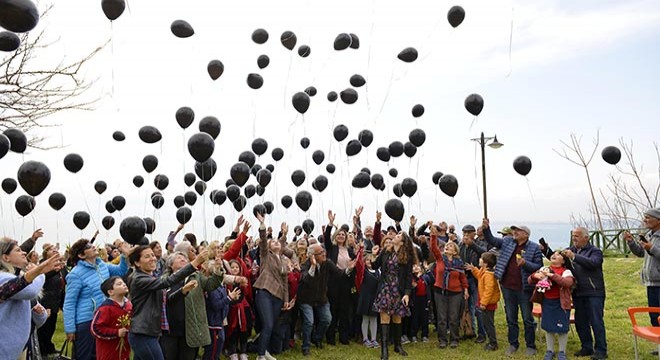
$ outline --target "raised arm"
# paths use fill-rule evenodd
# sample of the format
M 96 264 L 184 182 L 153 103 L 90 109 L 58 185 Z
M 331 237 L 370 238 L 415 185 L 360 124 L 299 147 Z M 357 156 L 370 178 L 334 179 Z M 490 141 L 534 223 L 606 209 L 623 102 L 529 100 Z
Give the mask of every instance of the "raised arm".
M 482 224 L 484 237 L 488 244 L 489 244 L 497 248 L 501 248 L 503 243 L 503 239 L 493 236 L 489 224 L 489 219 L 485 218 L 484 217 Z
M 376 213 L 376 221 L 374 225 L 373 235 L 373 239 L 374 245 L 376 245 L 380 246 L 381 244 L 382 239 L 381 222 L 382 213 L 378 211 Z
M 324 245 L 327 252 L 329 252 L 333 245 L 331 236 L 333 227 L 334 227 L 334 219 L 335 221 L 336 214 L 331 211 L 333 210 L 329 210 L 328 213 L 328 219 L 329 221 L 327 227 L 326 225 L 323 241 L 324 239 Z
M 222 258 L 227 261 L 238 258 L 245 243 L 247 239 L 247 234 L 251 226 L 248 221 L 243 221 L 243 231 L 239 233 L 237 238 L 234 241 L 231 247 L 225 253 Z M 242 221 L 242 216 L 238 219 Z
M 260 224 L 259 227 L 259 242 L 258 246 L 259 246 L 260 261 L 265 261 L 266 257 L 269 250 L 267 235 L 266 227 L 264 221 L 264 215 L 257 213 L 257 218 Z
M 44 233 L 40 227 L 39 229 L 35 230 L 30 238 L 26 239 L 20 246 L 21 250 L 27 253 L 28 253 L 33 250 L 37 240 L 42 237 Z
M 291 259 L 292 259 L 295 254 L 295 252 L 287 246 L 287 241 L 286 241 L 288 233 L 288 226 L 284 221 L 281 225 L 280 234 L 281 234 L 279 239 L 281 246 L 281 251 L 283 255 Z

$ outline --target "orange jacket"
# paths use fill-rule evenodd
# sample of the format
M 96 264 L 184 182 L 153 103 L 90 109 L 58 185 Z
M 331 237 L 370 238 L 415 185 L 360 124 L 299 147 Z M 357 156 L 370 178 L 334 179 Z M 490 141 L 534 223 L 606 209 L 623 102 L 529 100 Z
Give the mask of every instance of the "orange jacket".
M 492 270 L 490 270 L 479 268 L 473 268 L 472 273 L 478 281 L 478 287 L 479 299 L 480 303 L 484 306 L 497 304 L 501 296 L 500 291 L 499 285 Z

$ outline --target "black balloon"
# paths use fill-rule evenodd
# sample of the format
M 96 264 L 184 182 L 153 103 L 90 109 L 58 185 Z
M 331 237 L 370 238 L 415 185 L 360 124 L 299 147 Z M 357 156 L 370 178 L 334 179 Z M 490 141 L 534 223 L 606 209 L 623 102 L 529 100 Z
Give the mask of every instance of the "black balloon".
M 169 184 L 169 179 L 166 175 L 162 174 L 159 174 L 154 177 L 154 184 L 157 189 L 161 190 L 165 190 Z
M 274 172 L 275 167 L 274 166 L 273 164 L 269 164 L 267 165 L 266 165 L 265 169 L 268 169 L 271 173 Z
M 308 86 L 304 91 L 308 96 L 312 97 L 316 95 L 317 93 L 317 89 L 313 86 Z
M 451 197 L 453 197 L 456 195 L 458 188 L 458 181 L 453 175 L 445 174 L 439 180 L 439 186 L 442 192 Z
M 164 197 L 161 195 L 158 194 L 153 196 L 152 195 L 151 200 L 152 206 L 157 209 L 159 209 L 164 205 L 165 201 Z
M 406 142 L 404 145 L 404 152 L 407 157 L 411 158 L 415 155 L 417 151 L 417 147 L 410 142 Z
M 215 140 L 219 134 L 221 130 L 221 125 L 219 121 L 216 117 L 211 116 L 207 116 L 202 119 L 199 123 L 199 128 L 200 132 L 207 133 Z
M 266 169 L 260 169 L 256 176 L 257 180 L 257 181 L 261 186 L 265 188 L 270 182 L 272 177 L 272 175 L 270 171 Z
M 282 149 L 280 148 L 275 148 L 274 150 L 273 148 L 271 155 L 273 159 L 273 160 L 278 161 L 282 159 L 284 154 Z
M 292 96 L 292 103 L 296 111 L 300 113 L 300 114 L 304 114 L 308 109 L 310 104 L 310 99 L 308 94 L 304 92 L 298 92 Z
M 207 71 L 212 80 L 216 80 L 223 74 L 224 70 L 224 65 L 220 60 L 214 59 L 209 62 L 207 66 Z
M 340 92 L 340 97 L 343 102 L 347 104 L 354 104 L 358 99 L 358 94 L 356 90 L 351 88 L 348 88 Z
M 26 193 L 32 196 L 37 196 L 43 192 L 49 183 L 51 178 L 51 174 L 50 171 L 46 165 L 37 161 L 27 161 L 20 166 L 17 173 L 17 178 L 19 183 Z
M 268 214 L 271 214 L 273 212 L 274 208 L 274 204 L 272 202 L 268 201 L 265 201 L 263 205 L 265 206 L 267 215 Z
M 415 180 L 411 178 L 406 178 L 402 181 L 401 186 L 401 188 L 403 192 L 406 196 L 411 197 L 416 193 L 417 189 L 417 184 Z
M 349 132 L 348 128 L 344 125 L 342 124 L 336 126 L 333 131 L 333 135 L 335 139 L 335 140 L 340 142 L 342 141 L 348 136 Z
M 409 47 L 404 49 L 399 53 L 397 57 L 402 61 L 408 63 L 414 62 L 418 57 L 418 53 L 416 49 L 412 47 Z
M 120 211 L 125 207 L 126 201 L 124 197 L 119 195 L 114 197 L 113 197 L 111 201 L 111 206 L 118 211 Z
M 194 31 L 191 25 L 187 22 L 183 20 L 177 20 L 172 23 L 170 28 L 172 33 L 177 37 L 182 38 L 187 38 L 193 35 Z
M 105 207 L 105 208 L 108 213 L 112 213 L 116 210 L 113 205 L 111 200 L 110 200 L 106 202 Z
M 120 234 L 123 240 L 130 244 L 135 245 L 139 243 L 147 232 L 147 225 L 143 219 L 139 217 L 135 216 L 131 216 L 124 219 L 120 224 Z
M 264 69 L 265 68 L 269 65 L 270 61 L 269 57 L 268 56 L 264 54 L 265 55 L 260 55 L 257 59 L 257 64 L 260 69 Z
M 362 146 L 367 147 L 373 142 L 373 134 L 370 130 L 366 129 L 360 132 L 358 136 L 358 139 Z
M 139 131 L 138 135 L 141 140 L 146 143 L 150 144 L 155 143 L 161 140 L 162 136 L 160 132 L 156 127 L 150 126 L 143 126 Z
M 313 152 L 312 157 L 313 160 L 315 164 L 320 165 L 323 161 L 325 157 L 324 152 L 321 150 L 317 150 Z
M 353 156 L 357 154 L 361 151 L 362 147 L 362 146 L 359 140 L 353 139 L 348 142 L 346 148 L 346 154 L 349 156 Z
M 200 196 L 203 195 L 207 188 L 207 186 L 205 182 L 200 180 L 196 182 L 194 188 L 195 190 Z
M 228 187 L 232 185 L 236 185 L 236 183 L 230 178 L 225 182 L 225 186 Z
M 310 143 L 310 142 L 309 138 L 306 137 L 302 137 L 304 138 L 301 138 L 300 143 L 301 147 L 303 147 L 303 149 L 307 149 L 309 147 Z
M 484 101 L 482 97 L 478 94 L 470 94 L 465 100 L 464 105 L 467 111 L 473 115 L 478 116 L 481 112 L 484 106 Z
M 247 204 L 247 200 L 244 196 L 240 195 L 238 199 L 237 199 L 232 203 L 235 210 L 240 212 L 241 211 L 244 209 Z
M 425 110 L 424 106 L 420 104 L 415 104 L 412 109 L 412 113 L 413 117 L 417 118 L 422 116 L 424 114 Z
M 334 49 L 338 51 L 347 49 L 351 44 L 352 40 L 351 36 L 349 34 L 345 33 L 340 33 L 342 34 L 338 34 L 334 41 L 334 46 L 333 44 Z
M 188 149 L 190 154 L 195 160 L 199 162 L 203 162 L 209 159 L 212 155 L 214 151 L 215 147 L 215 143 L 213 137 L 207 133 L 201 132 L 190 137 L 188 141 Z
M 360 41 L 358 36 L 356 34 L 352 33 L 350 33 L 351 41 L 350 48 L 354 49 L 358 49 L 360 45 Z
M 135 187 L 140 188 L 144 183 L 144 179 L 142 176 L 138 175 L 136 177 L 135 175 L 132 181 Z
M 312 195 L 308 192 L 304 190 L 302 191 L 301 191 L 296 194 L 295 201 L 298 206 L 301 210 L 305 211 L 309 210 L 310 207 L 312 203 Z
M 87 212 L 83 211 L 79 211 L 74 214 L 73 218 L 73 222 L 76 227 L 81 230 L 83 230 L 86 228 L 90 221 L 90 216 Z
M 460 6 L 453 6 L 448 12 L 447 17 L 448 21 L 453 28 L 455 28 L 459 26 L 463 21 L 465 17 L 465 13 L 464 9 Z
M 120 142 L 125 140 L 125 136 L 123 132 L 119 131 L 115 131 L 112 136 L 114 140 Z
M 378 190 L 381 189 L 384 184 L 384 179 L 382 175 L 376 173 L 371 176 L 371 184 L 374 188 Z
M 393 157 L 398 157 L 402 155 L 404 151 L 404 144 L 398 141 L 394 141 L 388 146 L 389 154 Z
M 250 184 L 246 186 L 245 185 L 244 192 L 245 195 L 248 199 L 254 196 L 256 192 L 256 188 L 254 185 Z
M 389 175 L 394 178 L 396 178 L 398 176 L 398 172 L 397 169 L 393 168 L 392 167 L 389 171 Z
M 175 118 L 177 122 L 182 129 L 186 129 L 187 128 L 191 125 L 194 120 L 195 115 L 193 109 L 189 107 L 181 107 L 176 111 L 175 116 Z
M 0 159 L 1 159 L 7 154 L 10 149 L 11 145 L 9 138 L 3 134 L 0 134 Z
M 18 184 L 17 184 L 16 180 L 15 180 L 11 178 L 7 178 L 2 181 L 1 188 L 8 194 L 12 194 L 16 189 Z
M 195 192 L 191 191 L 187 191 L 184 195 L 184 199 L 185 203 L 191 206 L 193 206 L 196 202 L 197 200 L 197 196 Z
M 195 183 L 196 179 L 195 174 L 191 173 L 186 173 L 184 176 L 184 181 L 185 185 L 189 187 L 193 185 Z
M 19 129 L 11 128 L 12 129 L 7 129 L 2 133 L 10 140 L 10 151 L 17 153 L 22 153 L 26 150 L 27 146 L 27 138 L 23 132 Z
M 250 151 L 244 151 L 239 155 L 238 160 L 247 164 L 250 168 L 254 166 L 256 162 L 256 157 L 254 153 Z
M 424 131 L 421 129 L 415 129 L 410 132 L 409 136 L 409 140 L 415 147 L 419 147 L 423 145 L 426 139 L 426 135 Z
M 531 171 L 532 165 L 531 160 L 526 156 L 519 156 L 514 160 L 513 165 L 515 171 L 519 174 L 525 176 Z
M 94 186 L 95 191 L 100 195 L 101 194 L 107 189 L 107 184 L 103 181 L 97 181 Z
M 295 34 L 293 32 L 289 31 L 284 31 L 286 32 L 283 32 L 280 39 L 283 46 L 289 50 L 293 50 L 297 42 L 297 38 Z
M 352 87 L 359 87 L 363 86 L 366 82 L 366 81 L 363 76 L 362 76 L 358 74 L 355 74 L 350 77 L 349 81 Z
M 298 187 L 304 183 L 306 177 L 305 173 L 301 170 L 295 170 L 291 175 L 291 179 L 293 183 L 296 187 Z
M 0 26 L 10 31 L 20 33 L 26 32 L 32 30 L 37 24 L 39 20 L 39 13 L 34 3 L 29 0 L 4 0 L 0 2 Z
M 222 228 L 222 225 L 223 227 L 225 223 L 225 219 L 224 216 L 220 215 L 219 215 L 214 218 L 214 224 L 217 229 Z
M 302 224 L 302 228 L 305 232 L 307 235 L 311 234 L 314 229 L 315 226 L 313 221 L 310 219 L 305 219 Z
M 403 192 L 402 187 L 400 183 L 398 183 L 393 186 L 393 192 L 397 197 L 401 197 L 403 196 Z
M 15 208 L 18 213 L 23 217 L 27 215 L 35 208 L 36 204 L 35 199 L 31 196 L 25 195 L 21 195 L 16 199 L 15 204 Z
M 398 222 L 402 221 L 405 213 L 404 205 L 400 200 L 396 199 L 391 199 L 386 202 L 385 207 L 385 211 L 388 216 L 393 220 Z
M 12 32 L 2 31 L 0 34 L 0 51 L 12 52 L 19 48 L 21 43 L 20 39 L 17 35 Z
M 435 172 L 432 176 L 432 179 L 433 183 L 437 185 L 439 181 L 440 178 L 444 175 L 443 173 L 438 171 L 439 172 Z
M 302 58 L 308 57 L 311 53 L 311 48 L 307 45 L 302 45 L 298 48 L 298 52 L 299 56 L 304 57 Z
M 213 202 L 218 205 L 221 205 L 226 201 L 227 197 L 226 193 L 223 191 L 219 190 L 215 192 Z
M 252 89 L 258 89 L 262 87 L 264 81 L 262 76 L 258 74 L 254 73 L 250 73 L 247 78 L 247 82 L 248 86 Z
M 105 15 L 108 19 L 112 21 L 116 19 L 121 16 L 125 9 L 126 5 L 124 0 L 102 0 L 102 9 Z
M 177 195 L 173 200 L 174 204 L 177 209 L 180 208 L 185 205 L 185 200 L 183 196 L 179 195 Z
M 268 40 L 269 36 L 268 32 L 264 29 L 260 28 L 255 30 L 254 30 L 252 34 L 252 39 L 255 43 L 259 44 L 263 44 Z
M 621 152 L 617 147 L 613 146 L 607 146 L 602 150 L 601 155 L 604 161 L 606 161 L 608 164 L 615 165 L 620 161 L 621 157 Z
M 322 192 L 327 188 L 328 184 L 328 178 L 323 175 L 318 175 L 314 181 L 313 182 L 313 186 L 317 191 Z
M 364 167 L 359 171 L 364 172 L 368 174 L 371 175 L 371 172 L 369 168 L 365 167 Z
M 242 187 L 247 181 L 250 175 L 250 169 L 248 165 L 242 162 L 238 162 L 231 167 L 230 172 L 231 177 L 237 185 Z
M 326 167 L 326 171 L 331 174 L 333 174 L 334 173 L 336 169 L 334 164 L 327 164 Z
M 281 198 L 281 203 L 287 210 L 292 204 L 293 200 L 290 195 L 286 195 Z
M 146 155 L 143 159 L 142 163 L 144 168 L 147 173 L 150 173 L 156 169 L 158 165 L 158 159 L 156 156 L 152 155 Z
M 369 185 L 371 181 L 370 176 L 368 173 L 360 171 L 357 175 L 356 174 L 352 181 L 352 186 L 356 188 L 364 188 L 368 186 Z
M 210 181 L 213 177 L 217 171 L 217 165 L 215 161 L 211 158 L 203 162 L 196 162 L 194 168 L 197 175 L 201 180 L 206 181 Z
M 263 196 L 265 192 L 265 188 L 258 184 L 257 184 L 255 188 L 256 188 L 256 194 L 259 196 Z
M 114 226 L 115 222 L 114 218 L 112 216 L 108 215 L 104 217 L 103 218 L 101 222 L 103 227 L 107 230 L 108 230 Z
M 227 187 L 226 194 L 228 199 L 232 202 L 236 200 L 240 195 L 240 188 L 236 185 L 229 185 L 231 186 Z
M 52 193 L 48 198 L 48 205 L 54 209 L 56 211 L 58 211 L 62 209 L 66 203 L 66 197 L 61 193 Z
M 252 141 L 252 148 L 253 152 L 257 155 L 263 155 L 266 151 L 268 147 L 268 144 L 266 140 L 262 138 L 258 138 Z
M 330 91 L 327 95 L 327 100 L 331 102 L 333 102 L 337 100 L 338 96 L 338 94 L 334 91 Z
M 252 176 L 253 174 L 256 178 L 257 173 L 262 169 L 262 166 L 258 164 L 254 164 L 256 165 L 252 166 L 250 170 L 251 170 Z
M 253 207 L 253 214 L 256 218 L 258 213 L 263 216 L 265 216 L 267 212 L 267 211 L 266 207 L 262 204 L 258 204 Z
M 382 161 L 384 162 L 388 162 L 390 160 L 390 156 L 389 149 L 384 147 L 379 147 L 376 152 L 377 157 Z
M 67 155 L 66 155 L 63 161 L 64 163 L 65 168 L 69 171 L 73 173 L 76 173 L 82 169 L 84 162 L 82 158 L 79 154 L 72 153 Z
M 156 225 L 155 221 L 152 218 L 148 217 L 144 217 L 143 220 L 146 226 L 146 234 L 153 234 L 154 230 L 155 232 Z

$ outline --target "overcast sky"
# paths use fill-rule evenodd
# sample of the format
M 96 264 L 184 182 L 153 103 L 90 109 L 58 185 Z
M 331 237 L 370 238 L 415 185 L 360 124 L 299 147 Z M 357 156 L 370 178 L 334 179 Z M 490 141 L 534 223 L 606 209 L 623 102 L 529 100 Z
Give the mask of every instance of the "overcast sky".
M 257 163 L 275 165 L 274 179 L 263 197 L 253 197 L 244 211 L 252 219 L 252 206 L 270 200 L 278 206 L 269 221 L 275 227 L 284 219 L 293 224 L 312 217 L 319 229 L 329 208 L 337 212 L 340 223 L 350 221 L 350 209 L 365 204 L 364 222 L 373 222 L 375 210 L 393 197 L 392 186 L 407 176 L 417 179 L 418 193 L 402 200 L 409 215 L 461 224 L 478 222 L 482 218 L 481 165 L 475 137 L 497 135 L 504 146 L 497 150 L 486 148 L 489 212 L 492 222 L 568 222 L 572 214 L 588 214 L 588 188 L 583 170 L 555 154 L 572 133 L 583 136 L 583 145 L 588 148 L 599 130 L 600 146 L 591 168 L 594 184 L 602 188 L 615 168 L 600 159 L 601 148 L 617 144 L 619 137 L 634 141 L 639 163 L 646 165 L 645 180 L 658 182 L 652 144 L 660 130 L 657 80 L 660 76 L 658 42 L 660 31 L 660 4 L 656 1 L 462 1 L 454 4 L 435 1 L 305 1 L 195 2 L 130 1 L 128 10 L 111 25 L 96 1 L 59 1 L 33 32 L 43 29 L 54 44 L 41 51 L 35 60 L 41 67 L 79 57 L 111 39 L 109 45 L 82 71 L 94 85 L 86 96 L 100 99 L 94 111 L 57 114 L 46 121 L 61 126 L 44 130 L 48 145 L 62 147 L 45 152 L 31 149 L 23 156 L 11 153 L 0 160 L 0 178 L 13 177 L 23 160 L 39 160 L 50 166 L 52 182 L 37 200 L 37 208 L 23 220 L 12 206 L 21 189 L 10 196 L 0 193 L 3 234 L 20 238 L 30 235 L 34 226 L 45 228 L 49 239 L 67 242 L 82 235 L 70 221 L 75 211 L 89 211 L 94 220 L 82 234 L 89 237 L 106 213 L 103 204 L 117 194 L 128 201 L 110 232 L 101 231 L 103 240 L 117 238 L 120 219 L 133 215 L 154 217 L 157 221 L 156 238 L 162 239 L 175 226 L 173 197 L 187 191 L 182 174 L 193 171 L 194 162 L 185 146 L 203 116 L 216 116 L 223 126 L 213 156 L 220 169 L 207 188 L 224 190 L 230 167 L 257 136 L 268 140 L 269 148 Z M 213 207 L 206 196 L 193 207 L 194 220 L 186 228 L 210 239 L 224 236 L 238 216 L 229 202 Z M 414 128 L 424 129 L 428 139 L 411 160 L 404 156 L 385 163 L 376 158 L 376 149 L 397 140 L 405 142 Z M 309 213 L 279 205 L 282 195 L 296 196 L 289 174 L 300 168 L 308 177 L 300 189 L 310 191 L 315 198 Z M 326 101 L 326 93 L 346 89 L 352 74 L 362 74 L 368 85 L 357 89 L 360 98 L 354 105 Z M 363 166 L 386 177 L 387 190 L 352 189 L 350 180 Z M 165 207 L 155 212 L 147 198 L 154 191 L 153 178 L 158 173 L 170 178 Z M 365 128 L 374 131 L 374 144 L 348 160 L 344 145 Z M 430 181 L 435 171 L 456 175 L 460 187 L 453 202 Z M 310 86 L 319 89 L 307 113 L 300 117 L 291 105 L 291 95 Z M 360 36 L 359 50 L 334 51 L 333 38 L 346 31 Z M 463 108 L 464 98 L 473 92 L 483 95 L 485 108 L 477 120 Z M 164 136 L 160 143 L 148 145 L 139 141 L 137 130 L 144 125 L 156 126 Z M 183 18 L 193 26 L 196 35 L 179 40 L 168 30 L 172 21 Z M 196 121 L 184 132 L 173 117 L 180 106 L 193 107 Z M 82 171 L 74 175 L 65 170 L 61 159 L 75 151 L 86 160 Z M 445 18 L 452 5 L 464 6 L 466 21 L 454 30 Z M 511 164 L 518 155 L 531 157 L 533 168 L 527 177 L 517 175 Z M 213 58 L 223 61 L 226 72 L 216 81 L 210 80 L 205 67 Z M 55 191 L 67 195 L 67 205 L 57 213 L 48 206 L 47 197 Z M 293 52 L 284 48 L 278 39 L 285 29 L 295 32 L 299 41 Z M 161 162 L 149 179 L 142 167 L 142 157 L 155 154 Z M 395 57 L 405 47 L 416 47 L 419 59 L 407 65 Z M 265 86 L 254 91 L 245 84 L 248 72 L 262 74 Z M 344 123 L 351 132 L 341 144 L 332 139 L 332 127 Z M 329 177 L 329 187 L 322 193 L 312 190 L 311 182 L 319 173 Z M 271 38 L 262 46 L 251 41 L 251 33 L 259 27 L 267 30 Z M 320 167 L 310 160 L 313 150 L 323 150 L 327 158 Z M 214 230 L 212 218 L 221 213 L 228 221 L 221 231 Z M 270 56 L 270 66 L 260 71 L 255 61 L 261 53 Z M 108 191 L 99 196 L 92 187 L 98 179 L 108 182 Z M 285 158 L 275 163 L 269 154 L 274 147 L 284 148 Z M 303 59 L 296 54 L 298 45 L 310 45 L 312 55 Z M 412 118 L 410 110 L 417 103 L 427 110 L 421 118 Z M 145 176 L 146 185 L 137 190 L 130 180 L 136 175 Z M 118 143 L 110 136 L 116 129 L 125 133 L 128 140 Z M 327 163 L 334 163 L 338 170 L 332 176 L 324 170 Z M 298 142 L 304 135 L 312 140 L 306 151 Z M 390 167 L 399 170 L 396 180 L 386 174 Z

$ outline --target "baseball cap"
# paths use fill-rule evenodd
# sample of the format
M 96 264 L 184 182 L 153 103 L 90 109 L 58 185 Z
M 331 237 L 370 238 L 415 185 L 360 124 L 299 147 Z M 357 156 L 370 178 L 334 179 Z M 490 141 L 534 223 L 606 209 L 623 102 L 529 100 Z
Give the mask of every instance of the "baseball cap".
M 514 230 L 520 230 L 526 232 L 528 236 L 531 235 L 531 231 L 527 226 L 519 225 L 521 226 L 513 225 L 509 227 L 511 228 L 509 229 Z
M 497 232 L 503 235 L 508 235 L 512 234 L 512 232 L 511 228 L 507 226 L 508 227 L 504 227 L 499 231 Z

